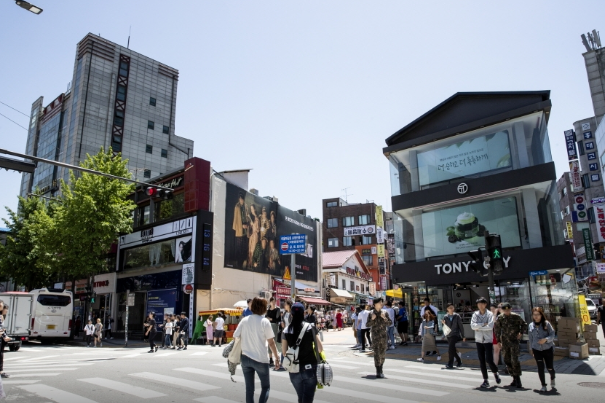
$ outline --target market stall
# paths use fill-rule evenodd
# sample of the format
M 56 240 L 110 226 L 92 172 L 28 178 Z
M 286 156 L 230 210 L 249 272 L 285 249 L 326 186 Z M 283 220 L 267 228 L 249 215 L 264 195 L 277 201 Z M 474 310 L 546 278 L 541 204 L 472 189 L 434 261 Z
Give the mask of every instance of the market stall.
M 223 342 L 231 342 L 233 335 L 233 333 L 242 317 L 243 312 L 243 308 L 218 308 L 211 310 L 199 311 L 197 321 L 201 323 L 201 334 L 199 338 L 195 337 L 193 341 L 196 345 L 198 340 L 203 340 L 203 344 L 207 342 L 206 337 L 206 327 L 205 322 L 211 314 L 215 320 L 217 313 L 224 313 L 225 318 Z M 197 322 L 196 329 L 198 328 Z M 199 335 L 199 332 L 195 333 Z

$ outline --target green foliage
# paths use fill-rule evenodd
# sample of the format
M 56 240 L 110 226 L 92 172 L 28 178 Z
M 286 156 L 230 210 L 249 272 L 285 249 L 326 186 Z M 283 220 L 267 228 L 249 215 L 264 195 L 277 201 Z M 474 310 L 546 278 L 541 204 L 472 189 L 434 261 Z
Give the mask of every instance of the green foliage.
M 132 212 L 136 205 L 126 197 L 134 191 L 134 185 L 122 181 L 83 172 L 78 178 L 71 172 L 69 185 L 62 181 L 62 203 L 55 214 L 56 220 L 54 228 L 55 232 L 49 242 L 54 243 L 59 256 L 60 271 L 68 278 L 83 278 L 107 271 L 107 266 L 103 256 L 107 254 L 119 233 L 129 233 L 132 229 Z M 127 161 L 122 159 L 120 154 L 115 156 L 110 148 L 107 152 L 102 149 L 96 156 L 87 156 L 80 166 L 121 177 L 129 178 L 130 174 L 127 168 Z
M 43 240 L 46 239 L 48 231 L 52 229 L 53 223 L 54 204 L 50 208 L 41 198 L 19 198 L 17 213 L 6 207 L 10 219 L 2 219 L 9 230 L 5 246 L 0 245 L 0 276 L 7 278 L 12 278 L 14 283 L 26 286 L 28 290 L 48 285 L 53 274 L 53 269 L 49 263 L 52 259 L 46 255 L 47 251 Z

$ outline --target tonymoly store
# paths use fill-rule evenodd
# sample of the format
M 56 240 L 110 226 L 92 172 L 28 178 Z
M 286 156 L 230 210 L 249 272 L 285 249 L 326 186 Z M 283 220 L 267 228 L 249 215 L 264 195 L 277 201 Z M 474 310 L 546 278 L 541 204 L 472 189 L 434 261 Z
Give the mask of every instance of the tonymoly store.
M 476 299 L 482 296 L 495 302 L 510 301 L 514 311 L 529 319 L 532 306 L 542 306 L 553 324 L 561 316 L 578 316 L 577 295 L 572 248 L 565 244 L 559 229 L 558 196 L 556 190 L 556 170 L 551 158 L 547 127 L 551 106 L 549 91 L 528 92 L 457 93 L 388 138 L 384 152 L 391 164 L 392 208 L 394 212 L 396 264 L 393 269 L 394 282 L 401 286 L 407 306 L 412 307 L 412 326 L 415 331 L 420 321 L 419 312 L 423 299 L 428 296 L 443 315 L 447 303 L 454 303 L 470 333 L 470 320 Z M 468 252 L 484 247 L 484 231 L 501 235 L 505 269 L 495 280 L 494 290 L 489 290 L 487 280 L 470 269 Z

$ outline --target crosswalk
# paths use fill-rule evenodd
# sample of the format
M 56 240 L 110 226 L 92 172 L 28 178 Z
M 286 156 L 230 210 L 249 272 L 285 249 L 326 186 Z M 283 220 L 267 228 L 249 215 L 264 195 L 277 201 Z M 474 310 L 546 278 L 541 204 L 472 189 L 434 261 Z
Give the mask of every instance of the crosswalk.
M 228 374 L 226 362 L 221 355 L 222 350 L 202 351 L 193 348 L 178 355 L 172 352 L 149 354 L 143 351 L 135 352 L 131 349 L 98 349 L 82 353 L 80 348 L 70 350 L 63 348 L 65 352 L 60 354 L 47 350 L 25 352 L 17 356 L 7 355 L 5 369 L 12 377 L 2 382 L 11 401 L 18 403 L 103 403 L 161 401 L 187 401 L 207 403 L 230 403 L 243 402 L 245 397 L 245 383 L 240 365 L 232 382 Z M 330 361 L 335 371 L 333 384 L 317 391 L 314 402 L 319 403 L 350 403 L 366 401 L 387 401 L 391 403 L 414 403 L 443 401 L 450 396 L 460 397 L 460 393 L 480 393 L 475 390 L 482 380 L 480 372 L 466 368 L 452 371 L 444 371 L 438 366 L 402 361 L 388 361 L 384 369 L 387 380 L 375 380 L 373 360 L 369 358 L 346 357 L 341 359 L 337 355 Z M 287 372 L 271 371 L 271 388 L 269 401 L 296 402 L 297 397 Z M 168 367 L 161 365 L 163 356 L 174 365 Z M 260 384 L 257 377 L 256 393 L 260 393 Z M 121 359 L 129 364 L 120 366 Z

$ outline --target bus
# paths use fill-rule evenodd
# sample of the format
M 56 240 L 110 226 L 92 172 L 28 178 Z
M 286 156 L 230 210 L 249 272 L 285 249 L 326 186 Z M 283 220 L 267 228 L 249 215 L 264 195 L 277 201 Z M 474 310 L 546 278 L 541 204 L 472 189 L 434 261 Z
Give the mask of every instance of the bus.
M 73 299 L 72 292 L 64 290 L 62 291 L 49 290 L 46 288 L 32 290 L 30 293 L 33 297 L 31 315 L 30 339 L 38 339 L 42 341 L 52 339 L 69 338 L 71 335 L 73 308 Z

